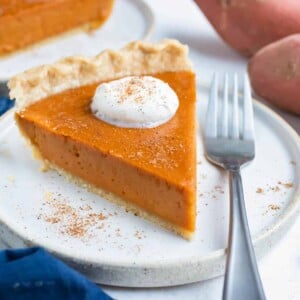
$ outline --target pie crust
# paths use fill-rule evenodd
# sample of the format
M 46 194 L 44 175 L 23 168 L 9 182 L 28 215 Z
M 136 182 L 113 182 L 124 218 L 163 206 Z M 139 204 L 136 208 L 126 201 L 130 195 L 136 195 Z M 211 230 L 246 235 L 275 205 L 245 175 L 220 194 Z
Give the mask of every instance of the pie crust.
M 106 50 L 94 57 L 88 58 L 79 56 L 67 57 L 53 64 L 40 66 L 26 71 L 13 77 L 8 83 L 10 91 L 10 98 L 16 100 L 16 107 L 17 111 L 21 111 L 34 102 L 65 90 L 82 86 L 105 80 L 111 80 L 122 77 L 132 75 L 154 74 L 164 72 L 187 71 L 192 70 L 191 64 L 187 56 L 188 48 L 175 40 L 167 39 L 159 43 L 153 44 L 142 42 L 132 42 L 122 49 L 118 51 Z

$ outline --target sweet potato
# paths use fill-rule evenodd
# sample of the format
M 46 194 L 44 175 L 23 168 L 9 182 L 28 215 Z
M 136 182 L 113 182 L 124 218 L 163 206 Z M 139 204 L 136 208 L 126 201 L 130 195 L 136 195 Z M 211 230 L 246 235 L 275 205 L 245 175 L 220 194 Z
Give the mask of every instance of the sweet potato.
M 227 43 L 244 55 L 249 56 L 253 55 L 257 50 L 270 43 L 289 35 L 300 32 L 300 0 L 195 0 L 203 12 L 219 34 Z
M 248 67 L 249 76 L 254 90 L 258 95 L 262 97 L 281 108 L 294 113 L 300 116 L 300 33 L 282 39 L 263 48 L 255 54 L 249 62 Z

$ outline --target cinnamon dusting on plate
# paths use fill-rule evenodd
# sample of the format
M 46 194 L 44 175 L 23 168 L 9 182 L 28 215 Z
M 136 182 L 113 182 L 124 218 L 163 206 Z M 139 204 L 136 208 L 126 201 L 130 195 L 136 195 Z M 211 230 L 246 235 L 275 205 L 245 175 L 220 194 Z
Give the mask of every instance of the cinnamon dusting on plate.
M 265 194 L 267 192 L 274 192 L 278 193 L 278 192 L 282 191 L 283 188 L 288 189 L 294 187 L 294 183 L 292 182 L 287 182 L 277 181 L 277 184 L 270 186 L 272 185 L 267 184 L 265 188 L 264 189 L 260 187 L 257 188 L 256 191 L 257 194 Z
M 269 209 L 274 210 L 275 210 L 275 211 L 280 209 L 280 206 L 279 205 L 271 204 L 268 206 Z
M 291 188 L 295 185 L 291 182 L 288 182 L 284 183 L 280 181 L 278 181 L 278 184 L 281 185 L 286 188 Z
M 256 189 L 256 193 L 260 194 L 264 193 L 264 190 L 263 189 L 259 187 L 259 188 Z
M 105 214 L 101 212 L 94 212 L 92 207 L 87 204 L 83 204 L 78 207 L 72 206 L 63 198 L 57 195 L 56 196 L 52 193 L 46 192 L 44 197 L 45 199 L 44 205 L 47 206 L 47 213 L 42 213 L 36 217 L 39 219 L 41 219 L 48 223 L 53 224 L 58 224 L 60 233 L 67 235 L 71 237 L 82 238 L 90 236 L 92 229 L 103 229 L 106 225 L 102 222 L 113 214 Z
M 214 189 L 215 191 L 221 194 L 224 194 L 224 188 L 223 190 L 222 186 L 215 186 Z
M 146 238 L 146 234 L 145 236 L 144 231 L 140 231 L 136 230 L 134 234 L 135 237 L 140 240 L 140 239 L 145 238 Z
M 276 215 L 281 208 L 278 204 L 269 204 L 267 207 L 266 211 L 262 214 L 264 215 L 268 215 L 266 214 L 272 213 L 273 216 Z

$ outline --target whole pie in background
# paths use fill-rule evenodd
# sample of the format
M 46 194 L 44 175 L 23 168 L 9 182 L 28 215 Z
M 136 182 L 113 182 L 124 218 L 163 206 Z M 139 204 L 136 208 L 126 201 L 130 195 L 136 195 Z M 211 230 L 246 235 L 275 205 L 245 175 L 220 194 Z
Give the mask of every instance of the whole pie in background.
M 0 4 L 0 56 L 8 54 L 48 38 L 86 24 L 93 28 L 100 26 L 109 16 L 112 10 L 114 0 L 36 0 L 32 1 L 24 0 L 2 0 Z
M 10 97 L 16 99 L 16 112 L 15 117 L 20 130 L 33 148 L 37 157 L 43 160 L 46 166 L 54 169 L 68 178 L 99 194 L 104 190 L 110 193 L 109 199 L 122 205 L 137 214 L 176 232 L 186 238 L 190 238 L 195 230 L 196 204 L 196 144 L 195 107 L 196 99 L 195 76 L 187 55 L 188 48 L 175 40 L 165 40 L 156 44 L 135 42 L 118 51 L 107 50 L 92 58 L 76 57 L 68 57 L 56 63 L 31 69 L 12 78 L 9 83 Z M 160 80 L 177 95 L 179 105 L 173 117 L 158 126 L 151 128 L 126 128 L 111 124 L 96 117 L 91 109 L 91 103 L 97 88 L 102 82 L 111 83 L 117 79 L 135 76 L 127 90 L 128 95 L 133 94 L 135 81 L 142 82 L 146 74 L 152 80 Z M 145 100 L 141 98 L 136 98 L 137 103 Z M 147 95 L 158 91 L 150 90 Z M 119 103 L 127 100 L 124 96 Z M 111 87 L 106 87 L 108 94 Z

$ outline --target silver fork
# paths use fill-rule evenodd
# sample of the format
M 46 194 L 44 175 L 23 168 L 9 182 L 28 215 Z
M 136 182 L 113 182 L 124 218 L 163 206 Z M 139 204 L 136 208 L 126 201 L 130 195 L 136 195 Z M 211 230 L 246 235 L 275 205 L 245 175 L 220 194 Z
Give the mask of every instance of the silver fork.
M 223 92 L 222 97 L 219 97 L 219 90 L 218 75 L 215 74 L 211 86 L 209 103 L 206 117 L 205 132 L 205 145 L 207 158 L 213 163 L 229 171 L 230 185 L 230 224 L 225 277 L 223 291 L 223 299 L 228 300 L 256 300 L 265 299 L 262 283 L 259 275 L 254 252 L 249 231 L 245 207 L 241 175 L 240 168 L 246 163 L 254 159 L 255 153 L 253 114 L 250 86 L 246 73 L 243 79 L 243 87 L 239 98 L 239 91 L 238 76 L 234 73 L 232 88 L 232 93 L 229 93 L 229 77 L 227 73 L 224 75 Z

